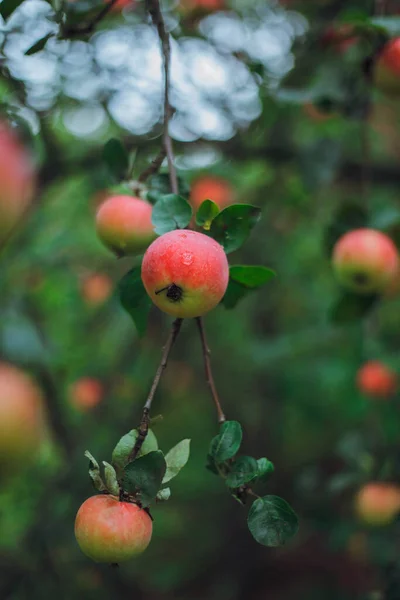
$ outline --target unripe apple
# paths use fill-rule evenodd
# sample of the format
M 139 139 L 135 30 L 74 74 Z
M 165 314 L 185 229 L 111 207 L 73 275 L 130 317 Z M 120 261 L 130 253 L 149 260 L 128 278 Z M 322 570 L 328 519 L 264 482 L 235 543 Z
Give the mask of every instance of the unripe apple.
M 234 193 L 231 184 L 226 180 L 220 177 L 212 176 L 202 176 L 196 179 L 195 179 L 191 186 L 190 202 L 192 205 L 195 211 L 197 211 L 201 204 L 208 199 L 213 201 L 219 208 L 221 210 L 234 202 Z
M 31 155 L 21 142 L 13 130 L 4 122 L 0 121 L 0 242 L 8 237 L 32 201 L 35 189 L 35 172 Z
M 146 201 L 136 197 L 132 197 L 128 195 L 116 195 L 110 197 L 99 207 L 96 218 L 96 224 L 98 236 L 104 244 L 118 255 L 132 255 L 143 251 L 151 242 L 156 237 L 151 220 L 152 212 L 152 205 Z
M 174 230 L 161 236 L 152 243 L 145 253 L 142 264 L 142 279 L 145 289 L 156 306 L 165 312 L 176 317 L 184 318 L 201 316 L 216 306 L 224 296 L 229 281 L 229 268 L 226 255 L 221 245 L 211 238 L 201 233 L 189 230 Z
M 357 380 L 357 385 L 361 392 L 371 397 L 384 398 L 392 396 L 397 391 L 397 378 L 394 372 L 379 361 L 369 361 L 362 366 L 357 373 L 356 382 Z
M 84 280 L 81 287 L 82 293 L 82 297 L 89 306 L 97 306 L 104 303 L 109 297 L 112 291 L 113 283 L 109 276 L 103 273 L 94 273 L 87 276 Z
M 10 474 L 21 467 L 35 456 L 39 450 L 45 434 L 43 407 L 43 398 L 39 389 L 27 375 L 17 368 L 7 363 L 0 363 L 0 422 L 1 426 L 0 445 L 0 473 Z
M 96 562 L 113 564 L 126 561 L 140 554 L 146 549 L 150 542 L 152 534 L 152 520 L 146 511 L 135 504 L 127 502 L 120 502 L 116 497 L 108 495 L 97 495 L 89 498 L 82 504 L 78 511 L 75 522 L 75 535 L 79 546 L 83 553 Z
M 373 68 L 373 79 L 376 87 L 384 93 L 396 97 L 400 97 L 400 36 L 390 41 L 385 45 L 375 61 Z
M 373 526 L 382 526 L 390 524 L 395 518 L 400 510 L 400 488 L 394 484 L 382 482 L 370 482 L 360 489 L 355 499 L 355 512 L 359 519 L 366 524 Z
M 335 245 L 333 252 L 333 267 L 339 281 L 343 286 L 361 294 L 367 294 L 382 293 L 389 286 L 396 276 L 399 265 L 399 257 L 395 244 L 387 235 L 372 229 L 357 229 L 344 234 Z
M 98 405 L 101 401 L 104 394 L 103 385 L 96 379 L 88 377 L 83 377 L 75 382 L 70 386 L 68 395 L 70 403 L 78 409 L 82 411 L 87 411 Z

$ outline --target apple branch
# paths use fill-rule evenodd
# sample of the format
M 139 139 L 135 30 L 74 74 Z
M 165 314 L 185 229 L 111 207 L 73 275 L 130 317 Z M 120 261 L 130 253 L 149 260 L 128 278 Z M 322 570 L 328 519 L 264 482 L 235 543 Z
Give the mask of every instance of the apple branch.
M 209 386 L 211 393 L 217 412 L 218 419 L 218 423 L 222 424 L 226 421 L 226 417 L 222 409 L 218 394 L 216 388 L 213 376 L 212 371 L 210 356 L 210 350 L 208 346 L 204 326 L 203 321 L 201 317 L 197 317 L 196 320 L 198 327 L 202 344 L 204 364 L 207 382 Z
M 137 456 L 146 437 L 148 432 L 150 421 L 150 413 L 152 402 L 160 381 L 163 372 L 167 365 L 169 355 L 179 333 L 184 319 L 178 318 L 173 323 L 171 331 L 163 350 L 161 361 L 157 370 L 148 396 L 144 406 L 141 421 L 138 430 L 139 434 L 134 447 L 129 457 L 129 461 L 133 461 Z

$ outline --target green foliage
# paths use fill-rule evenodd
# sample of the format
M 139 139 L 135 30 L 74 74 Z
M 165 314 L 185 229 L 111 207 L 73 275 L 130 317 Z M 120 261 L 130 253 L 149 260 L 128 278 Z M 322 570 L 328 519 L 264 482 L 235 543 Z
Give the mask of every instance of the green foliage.
M 5 20 L 19 7 L 23 0 L 3 0 L 1 4 L 0 5 L 0 14 Z
M 178 229 L 187 227 L 190 222 L 192 215 L 192 209 L 189 203 L 181 196 L 173 194 L 168 194 L 159 197 L 153 208 L 152 217 L 152 224 L 153 222 L 155 232 L 159 235 Z
M 103 461 L 104 469 L 104 475 L 107 489 L 112 495 L 118 496 L 120 489 L 118 484 L 116 471 L 112 465 L 105 461 Z
M 160 450 L 149 452 L 149 453 L 131 462 L 124 468 L 124 472 L 121 483 L 124 490 L 137 496 L 142 506 L 147 507 L 156 497 L 161 487 L 163 478 L 165 474 L 167 466 L 163 453 Z
M 249 512 L 247 521 L 249 529 L 252 535 L 257 542 L 265 546 L 276 547 L 283 545 L 289 541 L 298 532 L 298 520 L 296 514 L 285 500 L 276 496 L 268 495 L 254 501 Z
M 211 443 L 209 453 L 216 463 L 221 463 L 235 456 L 239 449 L 242 441 L 242 429 L 240 424 L 236 421 L 225 421 L 220 427 L 220 433 L 214 437 Z
M 186 464 L 189 458 L 190 454 L 190 439 L 185 439 L 180 442 L 175 446 L 165 455 L 165 459 L 167 467 L 162 483 L 164 484 L 168 482 L 176 476 L 179 472 Z
M 109 170 L 111 175 L 118 181 L 126 177 L 129 165 L 129 156 L 123 144 L 117 138 L 111 138 L 105 145 L 103 149 L 103 159 Z
M 208 234 L 221 244 L 224 248 L 226 253 L 228 254 L 240 248 L 249 236 L 251 231 L 261 217 L 261 210 L 257 207 L 251 205 L 241 204 L 234 204 L 222 210 L 213 220 Z
M 240 456 L 234 460 L 230 466 L 230 470 L 226 478 L 226 485 L 231 488 L 237 488 L 245 484 L 250 482 L 257 477 L 258 469 L 257 461 L 253 457 L 247 456 Z
M 380 296 L 372 295 L 361 295 L 345 292 L 340 297 L 333 306 L 330 313 L 332 322 L 336 324 L 343 324 L 350 323 L 354 321 L 358 321 L 366 317 L 375 306 Z
M 136 443 L 139 434 L 137 429 L 133 429 L 122 437 L 114 449 L 112 455 L 112 463 L 119 475 L 120 475 L 127 464 L 128 464 L 130 455 L 132 452 Z M 149 429 L 140 449 L 137 457 L 143 456 L 158 449 L 158 444 L 157 439 L 153 431 Z
M 89 451 L 85 451 L 84 455 L 89 459 L 89 475 L 95 489 L 101 492 L 107 490 L 107 486 L 104 483 L 101 474 L 100 468 L 98 463 L 91 453 Z
M 118 285 L 118 291 L 121 304 L 132 318 L 138 332 L 139 336 L 143 336 L 146 331 L 148 317 L 152 303 L 143 285 L 141 277 L 141 267 L 137 266 L 132 268 L 120 281 Z
M 257 478 L 257 482 L 262 483 L 267 482 L 274 471 L 274 464 L 266 458 L 261 458 L 257 460 L 257 471 L 258 469 Z
M 49 33 L 34 44 L 27 50 L 26 50 L 24 54 L 28 56 L 36 53 L 44 49 L 47 43 L 47 42 L 50 38 L 54 37 L 54 33 Z
M 239 265 L 234 265 L 230 267 L 230 276 L 227 290 L 223 299 L 222 302 L 227 309 L 235 308 L 240 299 L 244 297 L 251 291 L 261 286 L 271 280 L 276 275 L 274 271 L 266 267 L 261 266 Z
M 196 214 L 196 225 L 208 230 L 210 229 L 211 224 L 214 219 L 219 213 L 219 207 L 211 200 L 207 199 L 201 204 Z
M 170 194 L 171 188 L 171 183 L 169 173 L 158 173 L 150 177 L 147 182 L 148 188 L 147 195 L 147 199 L 154 204 L 163 196 Z M 189 197 L 190 189 L 185 179 L 178 177 L 178 189 L 179 195 L 186 199 Z
M 348 202 L 340 206 L 333 218 L 332 222 L 327 229 L 325 237 L 325 245 L 328 256 L 331 256 L 334 247 L 339 238 L 350 230 L 355 229 L 363 228 L 368 226 L 368 215 L 366 209 L 358 203 Z

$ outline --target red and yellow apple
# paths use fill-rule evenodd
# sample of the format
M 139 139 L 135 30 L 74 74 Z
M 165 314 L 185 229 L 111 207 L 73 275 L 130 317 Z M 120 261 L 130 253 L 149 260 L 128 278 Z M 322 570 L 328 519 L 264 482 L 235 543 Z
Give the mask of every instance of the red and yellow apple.
M 97 495 L 89 498 L 82 504 L 78 511 L 75 522 L 75 535 L 79 546 L 83 553 L 96 562 L 103 563 L 117 563 L 126 561 L 140 554 L 146 549 L 150 542 L 152 534 L 152 520 L 148 513 L 136 504 L 127 502 L 121 502 L 116 497 L 109 495 Z
M 35 384 L 24 372 L 10 364 L 1 362 L 0 367 L 0 421 L 1 425 L 0 446 L 0 473 L 10 474 L 22 467 L 37 454 L 45 437 L 45 425 L 44 420 L 43 397 L 41 392 Z
M 68 395 L 70 403 L 76 408 L 82 411 L 87 411 L 98 405 L 101 401 L 104 394 L 103 385 L 96 378 L 84 377 L 71 384 Z
M 355 500 L 355 511 L 358 518 L 367 525 L 376 526 L 383 526 L 392 523 L 400 510 L 400 488 L 394 484 L 382 482 L 370 482 L 362 487 L 357 494 Z
M 92 273 L 83 280 L 81 287 L 82 297 L 89 306 L 97 306 L 103 304 L 109 297 L 113 288 L 113 283 L 111 279 L 107 274 L 101 273 Z
M 397 377 L 395 373 L 381 362 L 377 361 L 368 361 L 358 370 L 356 378 L 358 389 L 364 394 L 372 397 L 381 398 L 387 398 L 395 394 L 397 390 Z
M 189 230 L 175 230 L 162 235 L 151 244 L 145 253 L 142 264 L 142 279 L 145 289 L 156 306 L 167 313 L 179 318 L 196 317 L 201 316 L 216 306 L 224 296 L 229 281 L 229 268 L 226 255 L 221 245 L 211 238 L 204 234 Z
M 119 256 L 136 254 L 144 250 L 156 237 L 151 219 L 152 215 L 152 205 L 146 201 L 140 198 L 127 195 L 115 195 L 110 197 L 102 203 L 97 212 L 96 221 L 96 225 L 98 236 L 105 245 Z
M 201 204 L 208 199 L 213 201 L 219 208 L 221 210 L 235 201 L 233 189 L 230 183 L 223 178 L 209 175 L 211 176 L 202 176 L 194 180 L 191 186 L 190 202 L 192 205 L 195 211 L 197 211 Z
M 373 68 L 373 78 L 375 86 L 386 95 L 396 97 L 400 97 L 400 37 L 397 37 L 386 43 L 385 45 L 375 60 Z
M 0 120 L 0 242 L 8 237 L 27 209 L 32 201 L 35 189 L 35 172 L 32 157 L 20 140 L 17 135 L 6 122 Z
M 344 234 L 335 245 L 333 252 L 333 268 L 340 283 L 345 287 L 361 294 L 371 294 L 384 292 L 396 277 L 399 266 L 399 256 L 396 246 L 388 236 L 376 230 L 370 229 L 357 229 Z

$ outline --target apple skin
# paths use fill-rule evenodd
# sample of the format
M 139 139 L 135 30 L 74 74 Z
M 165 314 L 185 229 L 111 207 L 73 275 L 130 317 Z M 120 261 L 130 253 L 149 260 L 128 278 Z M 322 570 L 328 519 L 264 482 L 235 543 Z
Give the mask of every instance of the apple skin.
M 396 246 L 388 236 L 376 230 L 370 229 L 357 229 L 344 234 L 335 245 L 333 252 L 333 268 L 340 283 L 345 287 L 361 294 L 383 293 L 396 277 L 399 266 L 399 256 Z
M 397 378 L 395 373 L 379 361 L 368 361 L 358 370 L 356 379 L 359 390 L 365 395 L 378 398 L 387 398 L 394 395 L 397 390 Z
M 183 318 L 198 317 L 209 311 L 219 303 L 225 294 L 229 278 L 229 267 L 226 255 L 221 245 L 211 238 L 201 233 L 189 230 L 175 230 L 162 235 L 152 243 L 145 253 L 142 264 L 142 279 L 145 289 L 155 305 L 163 311 L 176 317 Z
M 110 277 L 103 273 L 92 273 L 86 277 L 82 283 L 81 288 L 82 296 L 87 305 L 95 307 L 104 303 L 110 297 L 113 287 L 113 283 Z
M 115 195 L 110 197 L 102 203 L 97 212 L 96 221 L 96 228 L 99 237 L 106 247 L 113 251 L 119 256 L 137 254 L 144 250 L 156 237 L 151 219 L 152 213 L 152 205 L 146 201 L 139 198 L 126 195 Z
M 390 41 L 385 45 L 375 61 L 373 69 L 373 80 L 376 87 L 386 95 L 395 97 L 400 97 L 400 36 Z
M 45 437 L 45 428 L 43 402 L 43 397 L 41 391 L 27 375 L 19 369 L 10 364 L 1 362 L 0 367 L 0 421 L 1 425 L 0 446 L 0 474 L 9 475 L 23 467 L 25 463 L 30 462 L 38 452 Z
M 100 381 L 94 378 L 84 377 L 74 382 L 70 387 L 68 396 L 71 404 L 81 411 L 87 411 L 93 408 L 99 404 L 103 397 L 103 387 Z
M 87 499 L 80 507 L 76 516 L 75 525 L 75 536 L 79 546 L 83 553 L 97 563 L 119 563 L 130 559 L 140 554 L 146 549 L 150 542 L 152 534 L 152 521 L 147 512 L 134 503 L 120 502 L 116 497 L 108 495 L 96 495 Z
M 212 176 L 201 176 L 194 180 L 191 186 L 190 202 L 196 212 L 204 200 L 208 199 L 213 201 L 219 208 L 221 210 L 229 205 L 234 203 L 234 193 L 231 184 L 226 180 L 220 177 Z
M 27 209 L 32 201 L 36 185 L 36 180 L 35 171 L 31 155 L 21 142 L 15 133 L 6 122 L 0 120 L 0 242 L 8 237 L 21 218 L 23 214 Z
M 360 489 L 355 498 L 355 511 L 358 518 L 367 525 L 374 526 L 384 526 L 393 522 L 400 509 L 400 488 L 393 484 L 382 482 L 370 482 Z

